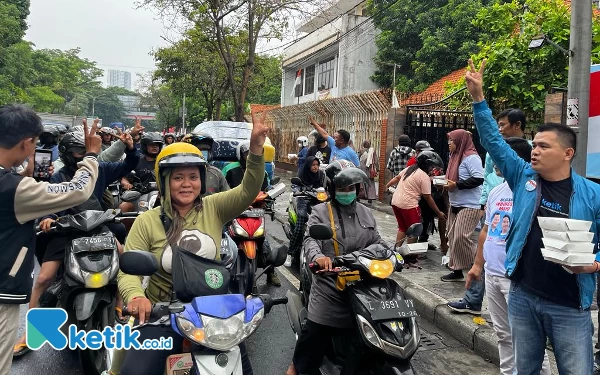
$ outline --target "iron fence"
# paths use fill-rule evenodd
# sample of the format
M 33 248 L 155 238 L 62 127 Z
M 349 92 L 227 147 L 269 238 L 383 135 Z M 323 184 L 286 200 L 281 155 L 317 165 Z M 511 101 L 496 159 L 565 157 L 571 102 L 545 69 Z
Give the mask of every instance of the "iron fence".
M 385 129 L 387 125 L 388 110 L 391 106 L 391 98 L 388 90 L 374 91 L 337 98 L 314 101 L 292 106 L 282 107 L 268 111 L 267 124 L 273 128 L 271 140 L 276 150 L 276 160 L 280 162 L 291 162 L 286 155 L 298 153 L 296 139 L 300 136 L 307 136 L 313 129 L 308 120 L 308 116 L 313 116 L 319 123 L 324 124 L 327 131 L 332 135 L 335 130 L 344 129 L 350 133 L 355 149 L 359 151 L 360 147 L 365 140 L 370 140 L 372 146 L 379 152 L 381 145 L 381 140 L 385 138 Z

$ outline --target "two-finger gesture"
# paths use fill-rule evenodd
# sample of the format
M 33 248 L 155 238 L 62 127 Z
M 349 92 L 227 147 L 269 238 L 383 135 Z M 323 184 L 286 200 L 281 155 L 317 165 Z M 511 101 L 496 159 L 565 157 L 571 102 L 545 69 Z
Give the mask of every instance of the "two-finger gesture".
M 88 129 L 87 119 L 83 118 L 82 122 L 84 129 L 84 135 L 85 141 L 86 153 L 93 153 L 97 155 L 101 152 L 102 142 L 101 137 L 97 135 L 99 128 L 99 124 L 100 120 L 98 118 L 94 120 L 92 127 Z
M 145 130 L 145 128 L 141 123 L 141 118 L 137 117 L 136 118 L 136 119 L 134 127 L 131 131 L 130 134 L 133 136 L 139 134 Z
M 252 113 L 252 118 L 253 126 L 250 141 L 250 151 L 254 154 L 261 155 L 263 152 L 263 146 L 266 140 L 267 135 L 270 129 L 265 123 L 267 112 L 263 112 L 260 116 L 253 112 Z
M 483 85 L 483 76 L 486 63 L 486 59 L 483 60 L 478 70 L 475 67 L 472 59 L 468 60 L 469 67 L 467 70 L 465 78 L 466 82 L 467 88 L 472 97 L 474 102 L 480 102 L 484 100 Z
M 134 144 L 133 139 L 131 135 L 127 133 L 123 133 L 120 129 L 117 129 L 117 136 L 127 147 L 130 150 L 134 148 Z

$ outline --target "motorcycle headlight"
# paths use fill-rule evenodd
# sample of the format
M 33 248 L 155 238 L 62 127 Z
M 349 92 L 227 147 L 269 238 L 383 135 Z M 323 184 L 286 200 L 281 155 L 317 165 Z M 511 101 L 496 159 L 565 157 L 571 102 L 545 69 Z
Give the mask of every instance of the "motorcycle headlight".
M 205 331 L 201 328 L 197 328 L 193 323 L 186 319 L 178 315 L 176 319 L 177 325 L 181 333 L 185 335 L 185 337 L 192 341 L 205 346 Z
M 92 273 L 85 271 L 81 271 L 82 276 L 83 276 L 86 288 L 100 288 L 108 284 L 109 280 L 109 277 L 111 273 L 111 268 L 110 268 L 98 273 Z
M 319 201 L 326 201 L 328 197 L 327 198 L 327 193 L 325 192 L 318 192 L 316 196 Z
M 265 222 L 262 222 L 258 229 L 255 232 L 253 236 L 255 237 L 259 237 L 263 236 L 265 232 L 264 223 Z
M 234 220 L 232 223 L 232 229 L 235 235 L 242 237 L 250 237 L 248 233 L 246 231 L 237 221 L 238 220 Z
M 370 274 L 374 277 L 382 279 L 388 278 L 394 271 L 395 267 L 394 262 L 392 262 L 391 258 L 384 260 L 373 260 L 360 256 L 358 259 L 361 264 L 367 268 Z
M 205 334 L 205 341 L 203 345 L 216 350 L 228 350 L 237 345 L 246 337 L 244 329 L 244 324 L 245 312 L 243 311 L 226 319 L 215 318 L 206 316 L 201 316 Z

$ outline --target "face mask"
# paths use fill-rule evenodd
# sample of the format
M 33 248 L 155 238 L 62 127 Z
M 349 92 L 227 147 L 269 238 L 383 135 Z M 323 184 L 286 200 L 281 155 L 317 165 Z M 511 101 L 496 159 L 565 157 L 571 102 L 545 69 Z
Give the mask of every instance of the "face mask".
M 342 205 L 350 205 L 356 198 L 356 191 L 348 192 L 342 192 L 336 191 L 335 195 L 335 199 Z

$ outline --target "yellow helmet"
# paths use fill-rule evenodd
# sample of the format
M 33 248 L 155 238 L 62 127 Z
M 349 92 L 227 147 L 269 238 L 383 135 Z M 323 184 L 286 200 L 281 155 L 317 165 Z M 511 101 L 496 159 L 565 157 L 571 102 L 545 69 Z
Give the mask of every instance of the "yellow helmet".
M 155 167 L 155 172 L 157 180 L 158 189 L 163 197 L 165 193 L 165 183 L 163 173 L 166 169 L 170 169 L 178 167 L 198 166 L 200 170 L 201 184 L 201 195 L 205 193 L 206 189 L 205 183 L 206 169 L 207 162 L 198 148 L 189 143 L 177 142 L 163 148 L 157 157 Z

